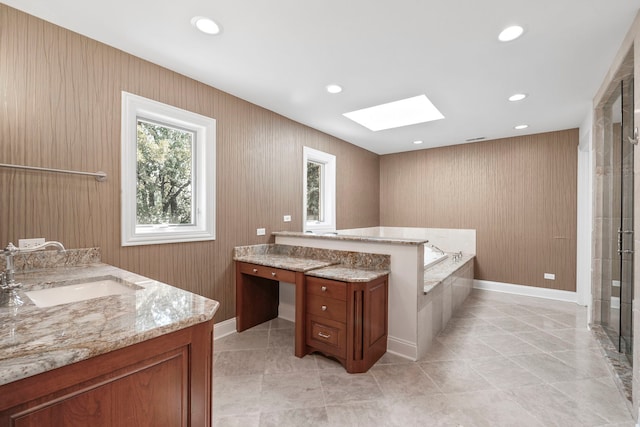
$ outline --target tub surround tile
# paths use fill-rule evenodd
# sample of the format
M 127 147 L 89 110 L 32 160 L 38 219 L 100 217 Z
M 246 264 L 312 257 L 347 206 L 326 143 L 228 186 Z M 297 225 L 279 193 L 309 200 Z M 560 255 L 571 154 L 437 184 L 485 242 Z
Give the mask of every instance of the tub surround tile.
M 428 240 L 424 239 L 418 239 L 398 237 L 379 237 L 365 236 L 341 234 L 337 234 L 332 232 L 321 234 L 283 231 L 281 232 L 273 232 L 272 235 L 286 237 L 299 237 L 319 239 L 332 240 L 352 241 L 359 242 L 382 243 L 387 243 L 416 246 L 428 243 Z
M 447 258 L 424 270 L 424 281 L 433 280 L 442 281 L 453 274 L 458 270 L 466 267 L 468 262 L 473 260 L 475 256 L 471 254 L 462 254 L 462 258 L 454 260 L 453 257 L 454 254 L 449 253 Z
M 26 303 L 18 307 L 0 307 L 0 367 L 0 384 L 4 384 L 134 344 L 212 319 L 219 306 L 218 302 L 191 293 L 106 264 L 82 264 L 100 253 L 89 249 L 84 255 L 71 255 L 61 260 L 62 267 L 30 269 L 16 275 L 16 280 L 24 285 L 18 292 Z M 140 287 L 135 293 L 118 295 L 43 308 L 35 306 L 23 292 L 27 291 L 91 278 L 110 276 Z M 29 267 L 54 265 L 48 259 L 44 264 L 26 263 Z M 81 265 L 70 265 L 71 259 L 76 260 Z

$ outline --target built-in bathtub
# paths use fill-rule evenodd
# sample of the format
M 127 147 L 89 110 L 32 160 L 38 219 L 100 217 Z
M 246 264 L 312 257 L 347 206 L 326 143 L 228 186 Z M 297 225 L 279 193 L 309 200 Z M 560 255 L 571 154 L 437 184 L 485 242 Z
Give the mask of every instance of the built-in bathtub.
M 316 234 L 293 232 L 274 232 L 276 244 L 383 254 L 391 256 L 389 283 L 389 329 L 387 351 L 416 361 L 426 354 L 435 335 L 446 323 L 455 309 L 455 305 L 466 293 L 461 290 L 473 281 L 456 281 L 455 273 L 462 268 L 473 278 L 473 258 L 475 254 L 475 230 L 418 228 L 412 227 L 372 227 L 359 229 L 340 230 L 335 233 Z M 280 288 L 281 298 L 279 312 L 293 316 L 294 296 L 290 286 Z M 427 256 L 429 263 L 425 262 L 425 248 L 433 249 L 428 245 L 433 245 L 450 254 L 462 252 L 463 258 L 454 260 L 452 256 Z M 430 285 L 429 292 L 425 292 L 425 284 Z M 446 277 L 440 276 L 448 271 L 452 272 Z
M 424 246 L 424 257 L 423 266 L 424 270 L 426 270 L 438 263 L 446 259 L 448 256 L 445 252 L 434 246 L 427 243 Z

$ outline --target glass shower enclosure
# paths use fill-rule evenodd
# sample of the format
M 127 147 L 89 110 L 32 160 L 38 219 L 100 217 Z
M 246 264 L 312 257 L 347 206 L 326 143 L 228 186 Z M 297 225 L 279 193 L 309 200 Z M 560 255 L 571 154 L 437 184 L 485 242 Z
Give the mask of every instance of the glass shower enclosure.
M 609 236 L 603 240 L 602 255 L 602 325 L 607 334 L 620 353 L 625 355 L 632 364 L 633 334 L 632 311 L 633 289 L 633 266 L 634 252 L 633 219 L 634 153 L 635 141 L 633 118 L 633 76 L 624 77 L 618 87 L 604 107 L 605 159 L 603 172 L 605 176 L 604 201 L 604 211 L 606 219 L 603 224 L 603 236 Z

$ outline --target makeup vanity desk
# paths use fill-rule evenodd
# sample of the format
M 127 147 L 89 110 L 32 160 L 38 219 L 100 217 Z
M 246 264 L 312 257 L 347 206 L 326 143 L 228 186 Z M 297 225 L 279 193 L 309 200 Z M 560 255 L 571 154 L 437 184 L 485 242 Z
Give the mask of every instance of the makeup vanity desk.
M 370 254 L 279 245 L 256 245 L 235 248 L 234 255 L 236 270 L 236 330 L 240 332 L 278 317 L 279 293 L 279 281 L 295 285 L 295 356 L 300 357 L 315 351 L 336 358 L 350 373 L 365 372 L 386 352 L 388 327 L 388 275 L 389 255 Z
M 295 318 L 295 355 L 302 358 L 305 354 L 305 309 L 305 272 L 332 265 L 332 262 L 298 258 L 283 255 L 267 254 L 256 254 L 236 258 L 236 330 L 240 332 L 270 320 L 278 317 L 279 293 L 279 281 L 295 284 L 296 311 Z

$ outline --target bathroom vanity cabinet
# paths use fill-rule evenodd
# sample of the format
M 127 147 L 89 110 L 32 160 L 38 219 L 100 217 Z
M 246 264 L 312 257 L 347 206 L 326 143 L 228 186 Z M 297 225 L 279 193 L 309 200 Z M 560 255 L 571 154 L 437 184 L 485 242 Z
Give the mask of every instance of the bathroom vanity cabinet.
M 0 386 L 0 426 L 32 427 L 67 426 L 211 426 L 211 402 L 213 319 L 189 327 L 20 380 Z
M 388 329 L 388 274 L 367 282 L 344 282 L 315 277 L 307 277 L 306 282 L 305 322 L 307 352 L 317 351 L 340 361 L 349 373 L 364 373 L 386 352 Z

